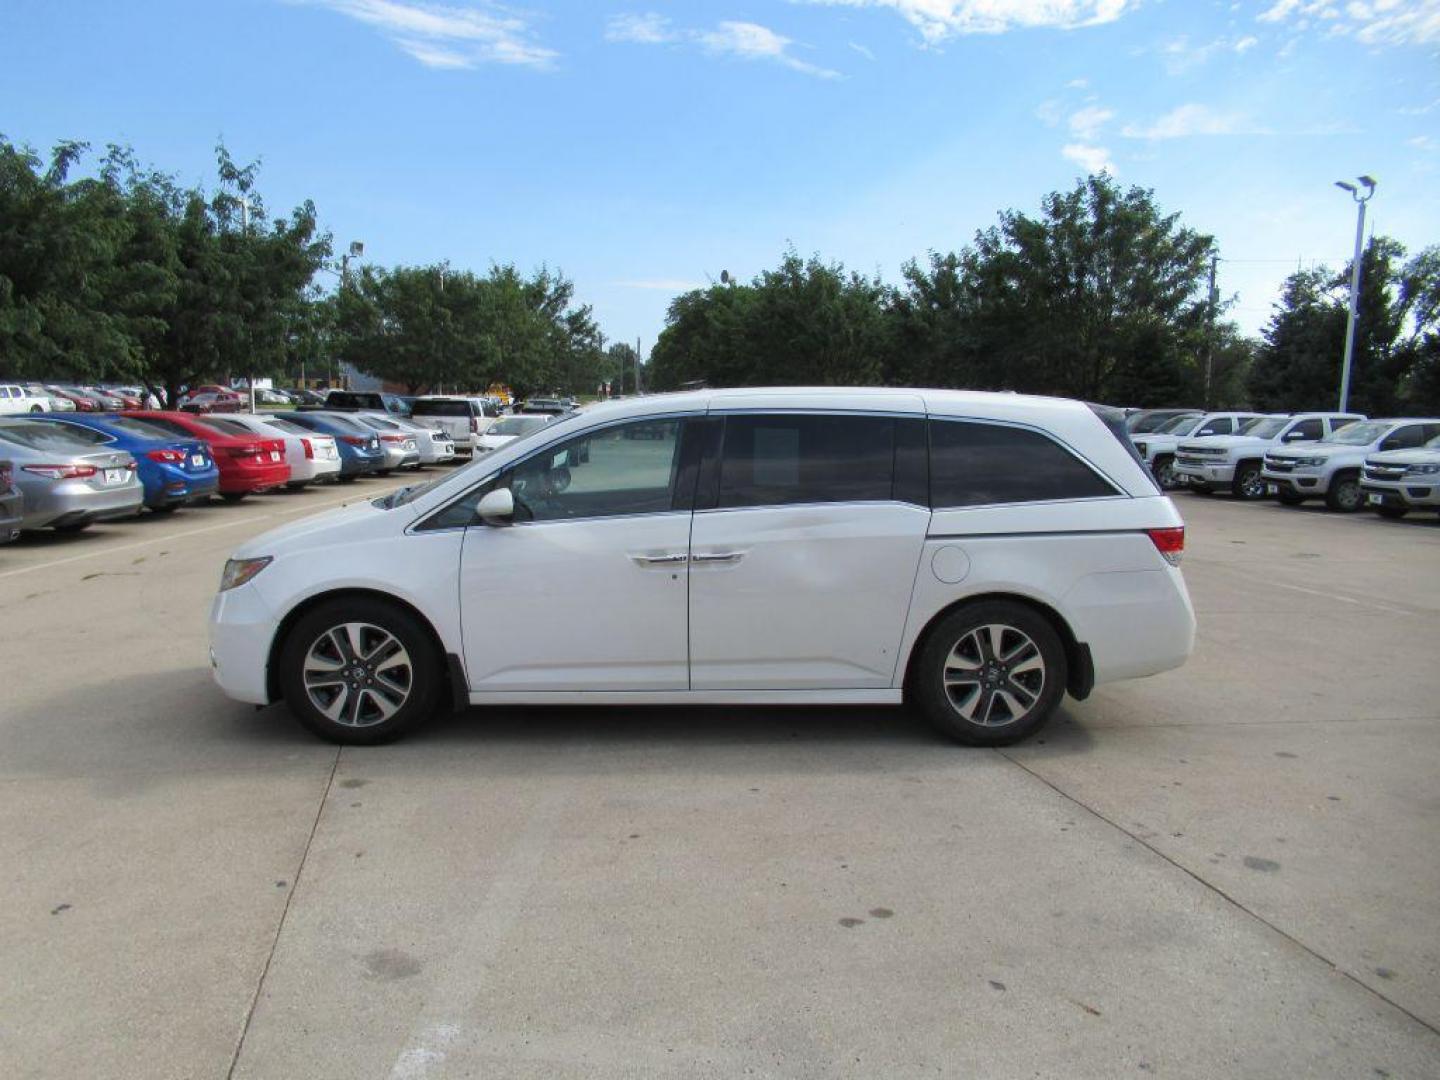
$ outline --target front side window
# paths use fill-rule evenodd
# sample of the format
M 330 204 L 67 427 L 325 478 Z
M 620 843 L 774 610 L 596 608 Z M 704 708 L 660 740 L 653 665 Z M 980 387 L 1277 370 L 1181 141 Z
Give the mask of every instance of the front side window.
M 719 508 L 891 500 L 895 453 L 895 418 L 880 416 L 816 415 L 784 414 L 728 417 L 725 423 L 719 482 Z
M 1321 418 L 1310 418 L 1299 422 L 1287 432 L 1284 437 L 1286 441 L 1313 441 L 1324 437 L 1323 424 Z
M 1214 418 L 1207 422 L 1195 432 L 1196 437 L 1230 434 L 1233 429 L 1233 421 L 1229 418 Z
M 1381 443 L 1380 447 L 1382 451 L 1418 448 L 1425 442 L 1425 429 L 1423 425 L 1414 424 L 1398 428 Z
M 1032 430 L 978 422 L 933 420 L 930 424 L 932 505 L 934 509 L 1114 496 L 1117 490 L 1082 461 L 1048 437 Z
M 681 425 L 677 419 L 634 422 L 588 433 L 546 449 L 515 466 L 501 482 L 511 490 L 516 509 L 515 520 L 539 522 L 666 512 L 672 509 Z

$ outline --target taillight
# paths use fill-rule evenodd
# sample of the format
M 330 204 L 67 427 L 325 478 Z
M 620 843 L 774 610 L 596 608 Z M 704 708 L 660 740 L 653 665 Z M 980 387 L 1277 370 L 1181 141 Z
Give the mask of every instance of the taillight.
M 1173 566 L 1178 566 L 1181 561 L 1185 544 L 1185 528 L 1182 526 L 1147 530 L 1147 533 L 1158 552 Z
M 352 435 L 339 435 L 340 440 L 349 445 L 356 446 L 365 446 L 368 440 L 365 437 Z
M 246 458 L 259 456 L 263 452 L 263 448 L 258 444 L 248 444 L 243 446 L 229 448 L 229 455 L 235 458 Z
M 476 435 L 480 434 L 480 429 L 479 418 L 471 416 L 470 421 L 470 429 L 471 433 Z
M 383 442 L 398 444 L 405 442 L 405 436 L 393 434 L 382 434 L 380 437 Z
M 146 456 L 151 460 L 169 464 L 177 464 L 183 462 L 185 458 L 185 454 L 181 451 L 170 449 L 158 449 L 147 452 Z
M 46 477 L 52 480 L 93 477 L 97 472 L 97 467 L 86 465 L 45 464 L 41 465 L 22 465 L 23 470 L 30 473 Z
M 314 451 L 311 441 L 307 438 L 301 438 L 304 455 L 306 459 L 314 459 Z

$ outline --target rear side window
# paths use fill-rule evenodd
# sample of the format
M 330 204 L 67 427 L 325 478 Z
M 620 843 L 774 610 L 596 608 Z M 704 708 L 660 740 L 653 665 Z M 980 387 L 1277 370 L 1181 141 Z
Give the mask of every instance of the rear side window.
M 933 420 L 930 424 L 932 506 L 937 509 L 973 506 L 1104 497 L 1117 494 L 1114 488 L 1077 457 L 1046 436 L 1030 430 L 987 423 Z
M 731 416 L 726 419 L 721 458 L 718 507 L 724 508 L 800 504 L 891 500 L 894 469 L 896 420 L 888 416 L 779 415 Z

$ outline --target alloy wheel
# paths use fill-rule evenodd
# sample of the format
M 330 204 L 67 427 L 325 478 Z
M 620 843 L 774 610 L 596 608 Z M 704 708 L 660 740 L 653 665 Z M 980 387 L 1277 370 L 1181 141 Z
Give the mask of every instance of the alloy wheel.
M 1243 474 L 1241 482 L 1241 494 L 1248 499 L 1257 499 L 1265 496 L 1266 484 L 1259 469 L 1250 469 Z
M 1173 490 L 1177 485 L 1177 479 L 1173 459 L 1167 459 L 1159 467 L 1156 473 L 1156 479 L 1159 486 L 1162 490 Z
M 307 651 L 302 671 L 305 690 L 313 706 L 330 721 L 348 727 L 370 727 L 388 720 L 405 705 L 412 692 L 414 673 L 410 656 L 398 638 L 388 630 L 370 623 L 349 622 L 332 627 L 319 635 Z
M 1358 509 L 1361 502 L 1361 493 L 1358 481 L 1352 480 L 1340 481 L 1336 488 L 1335 501 L 1343 511 L 1348 511 Z
M 974 628 L 962 636 L 947 656 L 942 675 L 946 697 L 954 711 L 966 721 L 983 726 L 999 727 L 1021 721 L 1034 709 L 1044 691 L 1047 675 L 1045 661 L 1039 648 L 1029 635 L 1011 625 L 992 623 Z

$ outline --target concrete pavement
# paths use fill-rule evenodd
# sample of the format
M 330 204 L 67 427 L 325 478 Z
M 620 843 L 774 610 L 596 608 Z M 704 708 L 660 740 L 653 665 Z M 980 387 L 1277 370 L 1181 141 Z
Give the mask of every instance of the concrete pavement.
M 6 692 L 0 712 L 0 1074 L 8 1077 L 1279 1076 L 1440 1076 L 1440 866 L 1435 857 L 1440 727 L 1434 647 L 1440 625 L 1440 526 L 1432 517 L 1396 522 L 1178 495 L 1191 530 L 1185 566 L 1200 618 L 1200 646 L 1189 667 L 1151 680 L 1102 688 L 1029 743 L 997 753 L 949 746 L 900 709 L 499 709 L 440 720 L 395 747 L 341 751 L 308 738 L 279 707 L 258 712 L 219 697 L 204 666 L 204 614 L 226 553 L 243 539 L 314 508 L 382 490 L 374 481 L 361 488 L 276 496 L 0 549 Z

